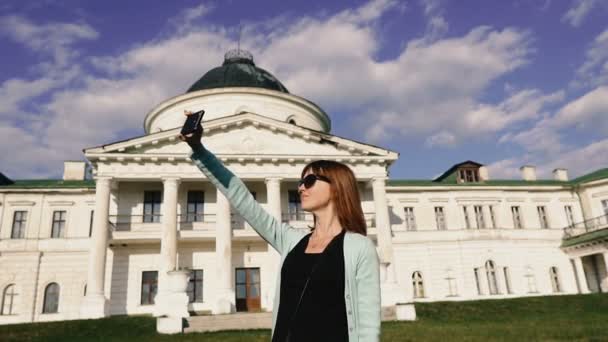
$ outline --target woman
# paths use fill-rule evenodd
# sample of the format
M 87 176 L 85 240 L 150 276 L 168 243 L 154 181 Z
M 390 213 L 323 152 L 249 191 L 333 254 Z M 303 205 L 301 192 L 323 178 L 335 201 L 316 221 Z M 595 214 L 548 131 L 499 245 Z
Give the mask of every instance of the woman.
M 315 218 L 311 233 L 304 232 L 279 221 L 263 209 L 255 200 L 241 180 L 231 172 L 209 151 L 201 145 L 202 129 L 200 125 L 195 132 L 186 136 L 180 135 L 180 139 L 187 142 L 192 149 L 191 159 L 217 188 L 224 194 L 232 206 L 251 226 L 258 234 L 281 254 L 281 271 L 278 275 L 274 304 L 272 342 L 293 341 L 366 341 L 378 341 L 380 336 L 380 291 L 378 257 L 373 242 L 366 237 L 366 226 L 361 207 L 356 180 L 352 172 L 346 165 L 332 161 L 321 160 L 310 163 L 304 168 L 298 188 L 303 210 L 311 212 Z

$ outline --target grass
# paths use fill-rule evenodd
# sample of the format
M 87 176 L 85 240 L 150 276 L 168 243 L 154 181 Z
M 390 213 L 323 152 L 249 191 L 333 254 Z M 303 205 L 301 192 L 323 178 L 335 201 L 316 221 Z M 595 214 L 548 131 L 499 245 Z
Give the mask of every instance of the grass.
M 608 335 L 608 294 L 592 294 L 588 295 L 575 295 L 458 302 L 416 303 L 417 322 L 383 322 L 382 327 L 382 341 L 527 341 L 608 341 Z M 157 341 L 221 341 L 225 342 L 248 341 L 270 341 L 270 330 L 231 331 L 207 333 L 196 333 L 173 335 L 160 335 L 155 332 L 155 319 L 147 316 L 114 316 L 102 319 L 11 325 L 0 326 L 0 341 Z

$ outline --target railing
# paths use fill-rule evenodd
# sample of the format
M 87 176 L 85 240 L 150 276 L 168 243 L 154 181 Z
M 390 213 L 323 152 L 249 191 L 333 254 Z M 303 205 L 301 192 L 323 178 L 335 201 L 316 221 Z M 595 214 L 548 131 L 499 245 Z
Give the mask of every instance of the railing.
M 127 214 L 123 215 L 109 215 L 109 221 L 110 229 L 114 231 L 130 231 L 137 227 L 142 227 L 142 225 L 155 224 L 160 224 L 162 221 L 162 217 L 160 214 L 140 215 L 134 215 Z
M 590 232 L 600 230 L 608 227 L 608 215 L 602 215 L 582 222 L 576 223 L 564 228 L 564 239 L 570 238 Z

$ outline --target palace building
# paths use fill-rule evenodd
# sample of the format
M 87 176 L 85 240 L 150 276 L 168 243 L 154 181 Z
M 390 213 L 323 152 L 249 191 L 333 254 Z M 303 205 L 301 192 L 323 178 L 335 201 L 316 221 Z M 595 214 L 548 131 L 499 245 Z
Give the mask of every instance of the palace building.
M 568 179 L 567 169 L 555 169 L 553 179 L 537 179 L 534 166 L 523 166 L 521 180 L 494 180 L 485 166 L 470 160 L 453 166 L 436 179 L 420 180 L 390 179 L 387 170 L 400 156 L 394 151 L 331 134 L 331 119 L 317 104 L 291 93 L 272 74 L 256 66 L 251 55 L 241 50 L 228 53 L 222 66 L 210 70 L 181 95 L 163 101 L 143 117 L 145 135 L 84 149 L 85 161 L 66 161 L 62 180 L 12 180 L 0 174 L 0 324 L 103 317 L 111 315 L 154 314 L 155 304 L 165 296 L 168 270 L 190 269 L 188 309 L 193 312 L 217 314 L 245 311 L 271 311 L 280 257 L 233 211 L 224 196 L 218 192 L 189 158 L 190 147 L 176 138 L 184 121 L 183 111 L 205 109 L 203 142 L 244 182 L 266 211 L 295 227 L 308 230 L 312 216 L 301 209 L 297 188 L 302 168 L 312 160 L 329 159 L 346 163 L 357 175 L 369 237 L 376 242 L 381 264 L 382 306 L 389 309 L 397 304 L 432 301 L 489 299 L 583 293 L 608 291 L 608 169 L 599 170 L 575 179 Z

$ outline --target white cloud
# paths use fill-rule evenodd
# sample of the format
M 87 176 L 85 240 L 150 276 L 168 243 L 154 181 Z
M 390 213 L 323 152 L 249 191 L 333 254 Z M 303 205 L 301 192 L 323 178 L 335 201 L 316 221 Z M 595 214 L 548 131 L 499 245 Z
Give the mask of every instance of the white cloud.
M 456 141 L 456 140 L 455 136 L 451 133 L 447 131 L 442 131 L 438 133 L 431 136 L 426 139 L 425 144 L 426 146 L 430 147 L 439 146 L 448 147 L 453 145 Z
M 449 24 L 445 18 L 444 11 L 441 0 L 420 0 L 421 4 L 423 8 L 424 13 L 427 19 L 427 25 L 426 29 L 425 38 L 428 42 L 434 41 L 440 38 L 446 34 L 449 28 Z
M 599 4 L 599 1 L 595 0 L 575 0 L 572 5 L 566 13 L 562 16 L 562 21 L 568 23 L 572 26 L 576 27 L 580 26 L 585 18 L 591 11 L 595 6 Z
M 608 28 L 596 37 L 590 47 L 586 52 L 586 60 L 577 71 L 577 79 L 572 85 L 590 85 L 595 86 L 608 83 Z
M 608 86 L 601 86 L 570 102 L 563 107 L 556 115 L 554 125 L 560 128 L 573 127 L 586 130 L 599 132 L 608 136 Z
M 86 24 L 64 23 L 53 23 L 38 25 L 27 19 L 19 16 L 12 15 L 0 18 L 0 32 L 8 36 L 15 41 L 22 44 L 33 51 L 40 54 L 52 54 L 54 61 L 53 65 L 66 66 L 70 60 L 77 56 L 77 52 L 70 46 L 78 41 L 96 39 L 99 35 L 93 28 Z

